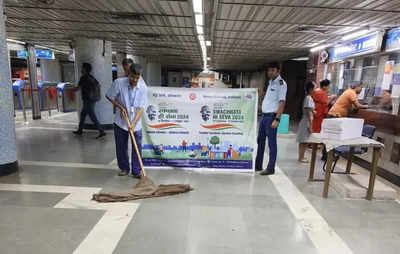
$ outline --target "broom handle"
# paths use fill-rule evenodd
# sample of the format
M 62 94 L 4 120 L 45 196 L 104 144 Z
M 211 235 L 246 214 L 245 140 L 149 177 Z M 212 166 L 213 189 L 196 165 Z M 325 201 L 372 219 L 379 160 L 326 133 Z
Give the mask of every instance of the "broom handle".
M 138 158 L 142 174 L 143 178 L 144 177 L 146 176 L 146 172 L 144 168 L 141 156 L 139 152 L 139 150 L 135 139 L 134 134 L 132 129 L 128 128 L 132 142 Z M 131 124 L 129 118 L 128 119 L 125 115 L 124 117 L 129 127 Z

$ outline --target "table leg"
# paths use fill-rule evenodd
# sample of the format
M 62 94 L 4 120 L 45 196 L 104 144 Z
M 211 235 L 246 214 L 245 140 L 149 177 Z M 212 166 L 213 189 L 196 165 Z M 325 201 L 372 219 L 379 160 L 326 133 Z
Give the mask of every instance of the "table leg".
M 333 161 L 333 154 L 334 150 L 333 149 L 328 152 L 327 161 L 326 169 L 325 173 L 325 177 L 323 193 L 323 198 L 327 198 L 328 196 L 329 185 L 331 173 Z
M 318 145 L 317 143 L 313 143 L 312 146 L 312 154 L 310 166 L 309 172 L 309 176 L 308 181 L 314 181 L 315 162 L 316 162 L 317 147 Z
M 367 193 L 367 200 L 372 200 L 373 196 L 374 187 L 376 176 L 378 164 L 380 153 L 381 148 L 379 147 L 374 147 L 373 153 L 373 157 L 371 166 L 371 168 L 372 166 L 370 175 L 368 188 Z
M 354 151 L 354 147 L 351 146 L 349 150 L 347 161 L 346 174 L 350 174 L 351 170 L 352 163 L 353 159 Z

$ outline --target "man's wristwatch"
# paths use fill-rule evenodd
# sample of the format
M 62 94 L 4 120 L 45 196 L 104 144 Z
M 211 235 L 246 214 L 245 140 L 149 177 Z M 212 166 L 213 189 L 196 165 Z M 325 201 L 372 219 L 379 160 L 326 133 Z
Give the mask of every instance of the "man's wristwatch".
M 277 118 L 276 116 L 275 121 L 280 122 L 280 118 Z

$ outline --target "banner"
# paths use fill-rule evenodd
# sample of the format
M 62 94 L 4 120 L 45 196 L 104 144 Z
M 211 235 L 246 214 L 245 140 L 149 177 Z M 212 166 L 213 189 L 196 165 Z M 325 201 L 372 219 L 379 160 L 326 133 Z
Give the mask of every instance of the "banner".
M 166 167 L 203 168 L 234 171 L 253 171 L 255 158 L 257 113 L 256 108 L 258 96 L 256 89 L 198 89 L 176 88 L 148 87 L 148 105 L 143 117 L 143 136 L 142 145 L 143 161 L 145 166 Z

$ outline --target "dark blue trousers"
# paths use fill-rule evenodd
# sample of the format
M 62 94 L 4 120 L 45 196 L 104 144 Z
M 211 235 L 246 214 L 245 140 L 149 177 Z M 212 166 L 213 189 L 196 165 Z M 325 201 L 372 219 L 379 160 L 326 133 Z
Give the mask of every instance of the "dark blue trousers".
M 101 132 L 103 132 L 104 131 L 97 118 L 94 110 L 95 102 L 88 100 L 83 100 L 83 105 L 82 110 L 80 115 L 79 130 L 80 131 L 84 130 L 83 129 L 85 120 L 87 115 L 89 115 L 90 118 L 95 125 L 97 129 Z
M 256 169 L 262 169 L 265 149 L 266 141 L 267 136 L 268 138 L 269 152 L 269 160 L 267 168 L 270 170 L 275 169 L 276 160 L 277 156 L 277 128 L 273 129 L 271 125 L 275 118 L 274 116 L 267 116 L 263 115 L 260 122 L 259 131 L 257 141 L 258 145 L 256 161 L 256 166 L 255 164 Z
M 130 140 L 129 133 L 115 124 L 114 125 L 114 130 L 116 149 L 116 154 L 118 163 L 118 167 L 123 171 L 132 172 L 133 175 L 137 176 L 141 174 L 141 170 L 138 158 L 135 149 L 132 143 L 132 152 L 131 156 L 132 160 L 131 168 L 129 164 L 128 147 L 128 140 Z M 142 152 L 142 130 L 134 132 L 135 140 L 137 144 L 139 151 L 141 157 Z

